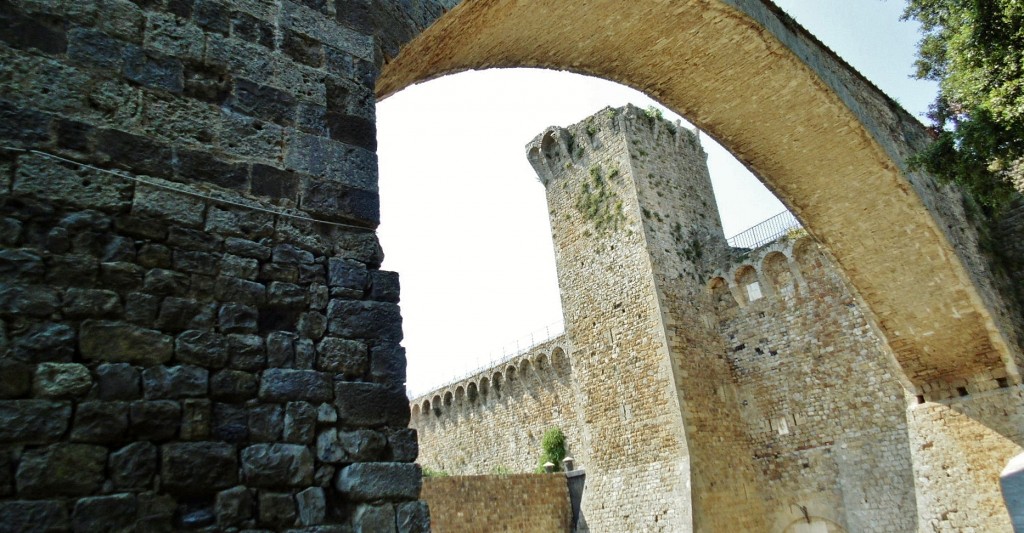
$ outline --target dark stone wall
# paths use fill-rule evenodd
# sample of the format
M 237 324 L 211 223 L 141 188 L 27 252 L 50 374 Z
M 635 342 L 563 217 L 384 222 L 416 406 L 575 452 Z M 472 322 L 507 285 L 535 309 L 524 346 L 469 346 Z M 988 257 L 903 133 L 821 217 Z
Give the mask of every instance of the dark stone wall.
M 379 270 L 382 254 L 373 230 L 379 221 L 373 91 L 381 60 L 441 12 L 439 5 L 337 0 L 0 0 L 0 346 L 0 531 L 161 531 L 184 530 L 423 531 L 429 527 L 426 506 L 418 500 L 421 481 L 404 389 L 405 373 L 397 274 Z

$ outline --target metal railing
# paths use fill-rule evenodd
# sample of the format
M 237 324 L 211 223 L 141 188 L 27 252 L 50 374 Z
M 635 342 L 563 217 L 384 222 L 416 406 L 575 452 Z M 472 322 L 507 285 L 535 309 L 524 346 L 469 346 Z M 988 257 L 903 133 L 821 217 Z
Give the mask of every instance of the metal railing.
M 799 221 L 788 211 L 783 211 L 727 239 L 729 246 L 737 248 L 755 249 L 777 240 L 791 231 L 802 227 Z
M 527 353 L 539 345 L 550 341 L 564 334 L 564 322 L 558 321 L 508 342 L 499 348 L 489 352 L 482 358 L 478 357 L 473 361 L 466 362 L 463 371 L 442 383 L 413 389 L 407 386 L 406 395 L 411 400 L 428 393 L 442 389 L 475 375 L 485 370 L 496 367 Z

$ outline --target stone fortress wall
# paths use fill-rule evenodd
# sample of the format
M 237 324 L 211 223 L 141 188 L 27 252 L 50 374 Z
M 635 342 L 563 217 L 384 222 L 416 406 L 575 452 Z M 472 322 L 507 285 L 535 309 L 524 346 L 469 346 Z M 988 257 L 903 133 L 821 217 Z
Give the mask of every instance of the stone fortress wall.
M 899 367 L 825 249 L 800 229 L 756 250 L 729 248 L 721 232 L 699 139 L 690 132 L 631 107 L 603 111 L 574 126 L 549 129 L 528 146 L 529 156 L 547 188 L 567 333 L 555 342 L 566 347 L 568 374 L 551 373 L 506 397 L 479 394 L 504 368 L 498 367 L 415 400 L 412 424 L 420 434 L 422 464 L 454 474 L 488 473 L 496 464 L 531 472 L 540 450 L 538 429 L 557 423 L 565 432 L 578 464 L 587 468 L 583 518 L 593 530 L 731 530 L 798 531 L 804 523 L 818 531 L 904 531 L 978 526 L 996 530 L 1007 520 L 1001 502 L 970 494 L 970 485 L 949 488 L 974 502 L 961 512 L 933 516 L 914 476 L 934 476 L 927 465 L 915 464 L 915 456 L 935 446 L 950 450 L 948 433 L 923 434 L 908 427 L 908 417 L 936 416 L 969 426 L 971 420 L 906 392 Z M 1019 448 L 1014 428 L 1021 392 L 1005 375 L 992 376 L 993 389 L 955 400 L 954 411 L 986 410 L 1008 439 L 990 443 L 996 472 Z M 519 359 L 537 370 L 536 358 L 552 348 L 540 347 Z M 955 457 L 942 458 L 946 474 L 956 471 Z M 581 249 L 597 250 L 584 260 Z M 478 398 L 469 400 L 471 386 Z

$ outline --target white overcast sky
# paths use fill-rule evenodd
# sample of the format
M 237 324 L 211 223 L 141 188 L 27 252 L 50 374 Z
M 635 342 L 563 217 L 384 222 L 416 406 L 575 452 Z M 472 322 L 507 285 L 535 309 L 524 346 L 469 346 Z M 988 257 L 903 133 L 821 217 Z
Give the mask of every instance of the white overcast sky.
M 383 268 L 400 272 L 409 391 L 417 395 L 487 364 L 491 360 L 544 337 L 561 323 L 561 309 L 543 188 L 526 159 L 524 145 L 549 125 L 572 125 L 608 105 L 660 105 L 632 89 L 602 80 L 556 71 L 517 69 L 468 72 L 413 86 L 377 104 L 382 221 L 378 232 L 386 256 Z M 790 15 L 912 113 L 921 117 L 936 93 L 934 84 L 910 79 L 918 34 L 916 24 L 898 21 L 905 2 L 894 0 L 775 0 Z M 725 232 L 729 237 L 784 209 L 781 204 L 723 149 L 703 135 Z

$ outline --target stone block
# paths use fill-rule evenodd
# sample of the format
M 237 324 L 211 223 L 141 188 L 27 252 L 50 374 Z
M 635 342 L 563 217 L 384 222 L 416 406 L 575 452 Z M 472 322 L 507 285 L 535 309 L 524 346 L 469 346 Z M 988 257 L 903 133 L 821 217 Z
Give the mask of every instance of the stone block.
M 207 395 L 209 373 L 206 369 L 194 366 L 183 365 L 174 367 L 158 366 L 146 369 L 142 373 L 143 388 L 145 399 L 150 400 L 203 397 Z
M 143 283 L 143 278 L 145 269 L 141 266 L 126 262 L 105 262 L 100 264 L 100 280 L 102 285 L 110 289 L 121 291 L 130 291 L 138 289 Z
M 404 502 L 396 506 L 396 516 L 398 531 L 400 533 L 427 533 L 431 531 L 429 510 L 427 504 L 422 501 L 416 501 L 414 502 Z
M 234 237 L 230 237 L 225 240 L 225 248 L 228 253 L 259 260 L 266 260 L 271 258 L 272 250 L 271 248 L 260 243 L 249 240 Z
M 229 302 L 235 302 L 255 306 L 261 306 L 267 301 L 267 289 L 262 283 L 226 276 L 221 276 L 217 278 L 216 291 L 216 296 L 218 300 Z
M 96 366 L 96 377 L 99 398 L 103 400 L 129 400 L 141 398 L 140 374 L 137 369 L 128 363 L 109 363 Z
M 81 444 L 56 444 L 48 447 L 28 450 L 22 455 L 16 475 L 18 494 L 24 497 L 43 498 L 57 495 L 70 496 L 84 496 L 92 494 L 99 490 L 104 479 L 104 470 L 107 458 L 107 451 L 106 447 Z
M 335 405 L 341 422 L 348 425 L 365 427 L 386 424 L 403 428 L 408 425 L 410 412 L 407 399 L 402 388 L 384 386 L 379 384 L 358 382 L 348 382 L 337 380 L 335 384 Z
M 238 526 L 253 517 L 253 494 L 249 489 L 243 486 L 237 486 L 219 492 L 216 497 L 215 510 L 218 526 L 224 528 Z
M 67 507 L 64 501 L 44 500 L 5 500 L 0 502 L 0 526 L 6 532 L 31 532 L 68 531 L 71 527 L 71 522 Z
M 388 446 L 390 450 L 390 456 L 392 461 L 401 462 L 414 462 L 417 458 L 419 454 L 419 448 L 417 434 L 417 430 L 413 428 L 390 428 L 387 433 Z
M 173 338 L 160 332 L 121 322 L 113 322 L 88 320 L 82 323 L 81 330 L 80 349 L 83 357 L 90 360 L 97 360 L 109 362 L 124 362 L 148 366 L 166 363 L 173 354 Z
M 104 290 L 71 288 L 66 291 L 64 297 L 64 315 L 70 318 L 108 318 L 118 316 L 123 310 L 119 296 L 115 291 Z
M 221 257 L 220 271 L 222 275 L 251 280 L 255 279 L 258 275 L 259 271 L 259 262 L 255 259 L 228 254 L 226 254 Z
M 274 30 L 272 25 L 248 14 L 241 12 L 232 13 L 231 27 L 233 36 L 269 48 L 273 48 L 274 44 Z
M 160 188 L 148 186 L 140 186 L 136 189 L 131 210 L 132 214 L 138 216 L 159 218 L 173 221 L 178 224 L 190 227 L 202 227 L 205 215 L 206 205 L 203 200 L 190 196 Z M 153 180 L 166 186 L 179 188 L 182 186 L 159 180 Z
M 386 343 L 373 346 L 370 357 L 371 361 L 370 370 L 373 381 L 391 386 L 402 386 L 406 381 L 407 358 L 405 348 L 395 344 Z
M 203 229 L 196 229 L 183 227 L 175 225 L 170 227 L 168 231 L 167 243 L 170 247 L 186 251 L 198 251 L 214 253 L 221 251 L 222 241 L 220 236 L 211 233 Z
M 229 367 L 233 369 L 251 371 L 258 371 L 266 366 L 266 351 L 262 337 L 255 335 L 230 334 L 227 337 L 229 349 Z
M 365 533 L 394 532 L 396 525 L 396 516 L 394 506 L 391 504 L 373 505 L 365 504 L 359 506 L 353 517 L 354 533 Z
M 129 531 L 134 529 L 137 513 L 137 502 L 135 494 L 116 494 L 112 495 L 83 498 L 75 502 L 72 518 L 73 527 L 76 532 L 107 531 Z
M 365 429 L 346 431 L 338 430 L 337 435 L 337 441 L 346 452 L 351 462 L 369 462 L 383 460 L 386 450 L 387 440 L 382 434 L 376 431 Z
M 0 404 L 0 442 L 8 442 L 26 444 L 43 444 L 59 440 L 70 423 L 71 413 L 71 407 L 68 403 L 40 400 L 2 400 Z
M 375 227 L 379 224 L 380 216 L 379 195 L 375 192 L 347 186 L 337 182 L 322 178 L 308 178 L 303 182 L 301 207 L 315 216 L 329 220 L 349 221 Z M 317 169 L 319 165 L 309 165 Z M 320 169 L 323 173 L 328 171 Z
M 129 444 L 111 453 L 108 460 L 108 474 L 113 486 L 119 489 L 144 489 L 150 487 L 157 470 L 157 448 L 152 443 L 144 441 Z
M 218 442 L 169 443 L 161 447 L 161 464 L 160 473 L 164 489 L 170 492 L 183 495 L 211 495 L 238 483 L 238 463 L 235 447 L 230 444 Z
M 267 361 L 268 367 L 275 368 L 285 368 L 292 367 L 294 363 L 295 350 L 294 343 L 294 334 L 287 332 L 272 332 L 267 337 L 267 352 L 268 356 Z
M 310 252 L 290 244 L 279 244 L 273 248 L 273 262 L 287 264 L 307 264 L 311 263 L 315 260 L 315 256 Z
M 412 463 L 355 463 L 339 470 L 335 483 L 335 487 L 353 501 L 406 500 L 414 500 L 418 498 L 421 486 L 422 476 L 419 465 Z
M 259 396 L 261 400 L 274 402 L 305 401 L 317 403 L 331 400 L 333 394 L 330 378 L 326 374 L 310 370 L 268 369 L 262 373 Z
M 316 446 L 317 459 L 321 462 L 335 464 L 348 462 L 348 454 L 341 445 L 338 439 L 336 428 L 330 428 L 320 432 L 317 437 Z
M 247 333 L 257 331 L 257 325 L 258 313 L 256 309 L 245 305 L 232 303 L 221 306 L 218 315 L 218 324 L 221 331 L 229 333 Z
M 226 162 L 208 153 L 182 149 L 178 153 L 176 172 L 183 179 L 188 181 L 209 183 L 232 190 L 245 191 L 249 189 L 249 179 L 247 165 Z M 186 75 L 191 75 L 186 80 L 185 92 L 202 90 L 202 98 L 220 104 L 227 98 L 229 92 L 227 75 L 214 75 L 205 83 L 198 81 L 204 85 L 201 89 L 196 87 L 196 71 L 186 69 Z
M 249 435 L 250 441 L 257 442 L 270 442 L 280 440 L 284 423 L 284 410 L 282 406 L 274 404 L 250 407 L 248 410 L 248 419 Z
M 268 304 L 276 306 L 290 308 L 305 308 L 308 304 L 308 295 L 306 289 L 296 284 L 276 281 L 269 284 L 268 293 Z
M 75 413 L 70 440 L 77 442 L 100 443 L 116 442 L 122 440 L 126 434 L 128 427 L 128 404 L 124 402 L 99 402 L 92 401 L 79 403 Z
M 144 86 L 173 93 L 180 93 L 183 89 L 183 66 L 180 60 L 172 57 L 165 56 L 133 46 L 125 48 L 122 73 L 127 79 Z
M 175 269 L 183 272 L 213 276 L 217 274 L 219 262 L 219 255 L 201 251 L 179 250 L 172 251 L 172 264 Z
M 312 442 L 315 435 L 315 431 L 317 419 L 317 410 L 313 405 L 307 402 L 290 402 L 286 405 L 285 413 L 283 438 L 286 442 L 293 443 L 307 444 Z
M 401 317 L 399 307 L 392 303 L 333 299 L 329 302 L 327 315 L 329 332 L 340 337 L 374 339 L 396 343 L 402 340 Z
M 210 396 L 215 400 L 234 402 L 239 402 L 255 398 L 259 389 L 259 380 L 255 374 L 236 370 L 222 370 L 212 375 L 210 382 Z
M 376 129 L 375 124 L 372 120 L 362 117 L 345 113 L 329 112 L 326 117 L 329 136 L 333 140 L 375 152 L 377 147 Z
M 235 443 L 243 442 L 249 440 L 248 421 L 248 413 L 245 407 L 232 404 L 220 403 L 213 403 L 213 437 L 219 440 Z
M 366 373 L 369 360 L 367 346 L 362 342 L 332 337 L 326 337 L 317 344 L 317 368 L 322 371 L 343 374 L 347 377 L 359 377 Z
M 6 281 L 20 280 L 23 281 L 37 281 L 40 277 L 45 268 L 42 258 L 33 251 L 24 249 L 4 249 L 0 251 L 0 275 Z M 20 229 L 20 222 L 14 221 Z
M 226 337 L 220 334 L 209 331 L 193 330 L 187 330 L 178 335 L 175 340 L 175 360 L 181 363 L 198 365 L 203 367 L 215 369 L 224 367 L 228 360 L 228 343 Z
M 184 295 L 188 291 L 190 282 L 189 277 L 183 274 L 170 270 L 159 268 L 155 268 L 150 270 L 146 273 L 143 287 L 146 292 L 159 295 Z
M 36 368 L 33 378 L 33 394 L 37 397 L 52 399 L 70 399 L 80 397 L 88 393 L 92 386 L 92 379 L 88 368 L 83 365 L 75 363 L 41 363 Z
M 253 194 L 276 199 L 286 199 L 297 203 L 300 181 L 300 177 L 294 172 L 264 165 L 254 164 L 251 173 L 251 185 Z
M 52 288 L 39 286 L 13 285 L 0 283 L 0 316 L 13 317 L 23 316 L 46 317 L 51 315 L 60 309 L 60 294 Z
M 361 295 L 365 289 L 369 278 L 368 270 L 365 264 L 354 260 L 342 258 L 333 257 L 328 260 L 328 271 L 327 275 L 329 287 L 335 288 L 350 289 L 357 292 Z
M 290 493 L 277 492 L 260 491 L 259 496 L 259 522 L 264 525 L 280 528 L 293 525 L 296 519 L 296 509 L 295 502 Z
M 300 524 L 304 526 L 314 526 L 323 523 L 326 516 L 326 506 L 327 504 L 324 489 L 319 487 L 311 487 L 296 494 L 296 500 Z
M 4 358 L 0 358 L 0 399 L 12 399 L 27 396 L 31 389 L 32 381 L 32 371 L 30 365 L 12 359 Z M 7 342 L 0 342 L 0 353 L 3 353 L 3 346 Z
M 295 61 L 316 68 L 321 67 L 324 62 L 324 51 L 323 46 L 320 42 L 293 31 L 283 30 L 282 40 L 280 50 Z
M 129 417 L 131 433 L 136 439 L 158 441 L 172 439 L 177 435 L 181 421 L 181 407 L 178 402 L 167 400 L 157 400 L 155 401 L 137 401 L 131 403 Z
M 227 106 L 235 112 L 283 125 L 292 125 L 295 119 L 297 104 L 293 95 L 270 86 L 260 84 L 246 79 L 235 78 L 233 95 L 228 99 Z
M 326 332 L 327 328 L 327 319 L 322 313 L 311 311 L 301 314 L 296 328 L 300 335 L 316 340 L 321 339 Z
M 282 444 L 257 444 L 246 448 L 241 452 L 242 474 L 244 482 L 250 486 L 270 488 L 309 486 L 313 480 L 313 457 L 308 448 L 302 445 Z
M 97 130 L 95 146 L 97 153 L 107 157 L 110 164 L 137 174 L 159 177 L 170 177 L 173 169 L 172 164 L 173 153 L 170 147 L 153 139 L 114 129 Z M 135 70 L 140 76 L 145 75 L 145 68 L 149 63 L 144 53 L 133 46 L 126 50 L 124 70 Z
M 371 300 L 398 303 L 400 299 L 400 288 L 399 275 L 395 272 L 377 270 L 371 272 L 370 279 L 370 293 L 369 297 Z
M 32 325 L 16 339 L 14 349 L 15 358 L 25 362 L 34 363 L 50 361 L 70 362 L 75 353 L 76 337 L 75 330 L 66 324 L 46 322 Z
M 191 399 L 182 401 L 182 419 L 180 433 L 181 440 L 205 440 L 209 438 L 212 432 L 212 404 L 209 400 L 201 399 Z

